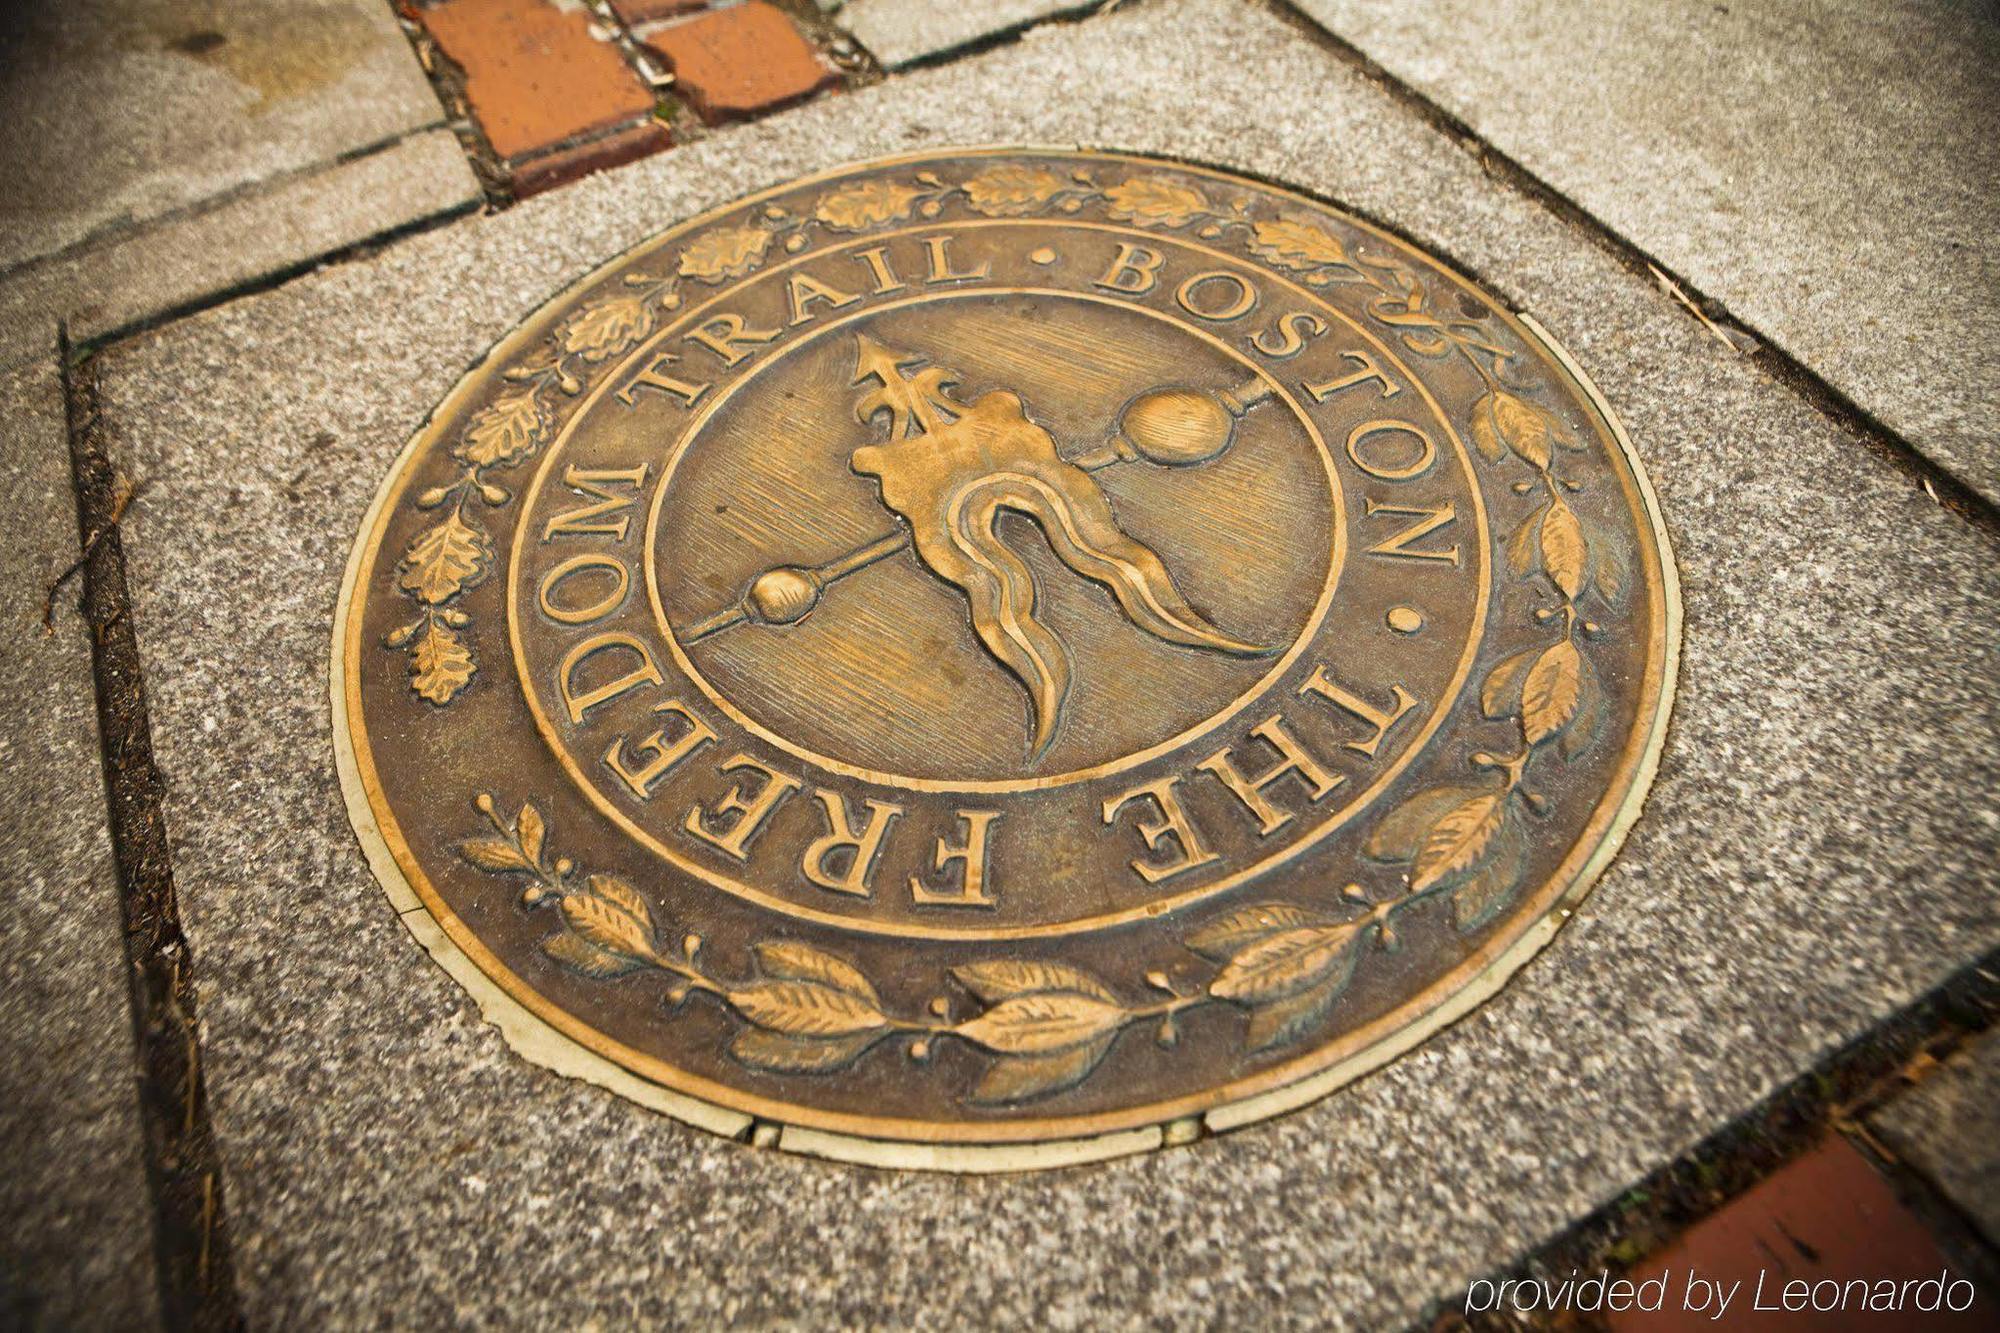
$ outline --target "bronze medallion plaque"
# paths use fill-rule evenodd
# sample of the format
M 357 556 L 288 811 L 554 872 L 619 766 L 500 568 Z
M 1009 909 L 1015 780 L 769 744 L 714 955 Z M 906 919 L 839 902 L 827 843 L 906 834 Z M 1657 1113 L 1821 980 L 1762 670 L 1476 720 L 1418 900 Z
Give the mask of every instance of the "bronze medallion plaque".
M 493 351 L 409 444 L 365 525 L 348 574 L 335 655 L 336 722 L 355 823 L 406 918 L 534 1056 L 723 1131 L 859 1159 L 973 1167 L 1073 1159 L 1182 1139 L 1290 1107 L 1395 1054 L 1485 996 L 1547 938 L 1614 851 L 1652 773 L 1671 691 L 1679 613 L 1661 527 L 1637 460 L 1582 375 L 1536 327 L 1409 244 L 1316 201 L 1220 172 L 1113 154 L 1003 148 L 900 157 L 789 184 L 668 230 L 565 292 Z

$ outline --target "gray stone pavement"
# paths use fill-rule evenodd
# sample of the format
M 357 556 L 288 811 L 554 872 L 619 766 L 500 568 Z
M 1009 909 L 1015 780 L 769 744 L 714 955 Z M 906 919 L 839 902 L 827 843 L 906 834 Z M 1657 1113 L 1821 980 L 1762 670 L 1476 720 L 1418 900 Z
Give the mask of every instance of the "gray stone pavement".
M 443 120 L 441 108 L 386 4 L 373 0 L 66 0 L 64 4 L 9 6 L 4 22 L 4 74 L 0 74 L 0 176 L 10 183 L 0 211 L 0 270 L 56 252 L 113 226 L 140 223 L 274 176 L 316 167 Z
M 479 204 L 484 196 L 404 35 L 383 0 L 87 0 L 59 5 L 8 7 L 0 24 L 0 176 L 9 186 L 0 207 L 0 368 L 34 356 L 52 341 L 58 322 L 67 322 L 75 343 L 110 334 L 401 228 Z
M 134 1049 L 116 883 L 107 833 L 88 634 L 75 606 L 75 582 L 57 596 L 51 630 L 42 627 L 44 593 L 75 557 L 78 543 L 62 391 L 52 342 L 32 364 L 0 374 L 0 512 L 8 515 L 9 539 L 0 549 L 0 867 L 0 1109 L 0 1142 L 7 1144 L 7 1167 L 0 1171 L 0 1325 L 12 1328 L 146 1327 L 158 1324 L 152 1260 L 151 1203 L 141 1155 Z
M 314 172 L 285 177 L 206 209 L 163 219 L 141 231 L 41 263 L 0 282 L 0 366 L 46 344 L 57 321 L 66 323 L 72 343 L 85 344 L 131 328 L 232 289 L 251 284 L 416 221 L 473 207 L 484 197 L 455 136 L 442 128 L 413 136 L 379 151 Z
M 2000 1031 L 1973 1042 L 1910 1091 L 1896 1098 L 1869 1117 L 1868 1128 L 1907 1164 L 1925 1175 L 1978 1229 L 1990 1243 L 2000 1248 Z
M 1293 0 L 1302 10 L 1453 115 L 1599 221 L 1688 280 L 1991 501 L 2000 503 L 2000 448 L 1991 419 L 2000 399 L 2000 362 L 1968 351 L 2000 338 L 2000 134 L 2000 13 L 1978 0 L 1773 0 L 1733 4 L 1680 0 L 1608 7 L 1593 0 L 1442 0 L 1420 5 L 1351 0 Z
M 835 17 L 886 69 L 900 69 L 918 61 L 942 56 L 973 43 L 1009 33 L 1029 24 L 1060 15 L 1084 13 L 1102 5 L 1102 0 L 955 0 L 951 3 L 938 3 L 934 0 L 848 0 Z
M 569 1324 L 580 1322 L 1162 1326 L 1387 1327 L 1411 1319 L 1615 1195 L 1967 961 L 1999 945 L 2000 650 L 1993 635 L 2000 539 L 1933 504 L 1911 479 L 1707 333 L 1566 222 L 1492 180 L 1469 155 L 1288 20 L 1229 0 L 1158 0 L 712 138 L 142 335 L 100 357 L 109 448 L 150 486 L 129 526 L 127 549 L 184 909 L 200 965 L 207 1075 L 245 1304 L 254 1323 Z M 480 352 L 565 282 L 676 217 L 840 160 L 952 141 L 1073 142 L 1182 155 L 1299 183 L 1404 229 L 1541 319 L 1597 379 L 1652 469 L 1683 574 L 1688 629 L 1680 698 L 1657 788 L 1626 849 L 1573 922 L 1500 996 L 1410 1056 L 1322 1103 L 1276 1122 L 1145 1158 L 1016 1178 L 891 1174 L 776 1156 L 712 1138 L 519 1059 L 394 919 L 349 830 L 334 770 L 324 678 L 335 594 L 351 535 L 401 443 Z

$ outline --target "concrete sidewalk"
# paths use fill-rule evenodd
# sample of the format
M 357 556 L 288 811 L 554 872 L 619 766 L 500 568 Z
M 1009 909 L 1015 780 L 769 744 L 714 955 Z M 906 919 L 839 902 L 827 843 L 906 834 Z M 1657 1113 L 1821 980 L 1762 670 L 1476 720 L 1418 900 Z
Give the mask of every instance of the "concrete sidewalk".
M 1381 11 L 1308 4 L 1342 41 L 1288 7 L 1240 0 L 1144 0 L 948 60 L 960 37 L 875 37 L 883 63 L 919 67 L 798 106 L 110 343 L 76 371 L 102 394 L 92 437 L 142 489 L 121 525 L 175 871 L 199 984 L 201 1044 L 240 1302 L 252 1325 L 335 1324 L 700 1324 L 1399 1327 L 1525 1255 L 1999 946 L 2000 532 L 1975 410 L 1993 386 L 1942 355 L 1915 308 L 1884 301 L 1820 250 L 1782 251 L 1817 216 L 1757 211 L 1773 253 L 1824 275 L 1810 320 L 1790 324 L 1786 286 L 1646 229 L 1682 207 L 1594 170 L 1583 110 L 1567 157 L 1541 160 L 1518 107 L 1438 63 L 1386 87 L 1347 43 L 1397 74 L 1402 53 L 1466 60 L 1455 29 L 1388 37 Z M 783 1157 L 715 1139 L 522 1061 L 392 916 L 352 836 L 335 771 L 324 679 L 335 597 L 352 536 L 391 459 L 465 368 L 552 292 L 670 221 L 796 175 L 920 144 L 1061 141 L 1179 156 L 1297 184 L 1411 236 L 1548 326 L 1606 392 L 1654 477 L 1681 572 L 1688 618 L 1680 695 L 1658 784 L 1624 852 L 1558 940 L 1495 999 L 1384 1071 L 1286 1119 L 1144 1158 L 1041 1175 L 979 1179 L 890 1174 Z M 64 1201 L 70 1230 L 31 1236 L 13 1204 L 0 1260 L 49 1321 L 149 1318 L 143 1263 L 79 1279 L 47 1255 L 76 1248 L 129 1256 L 147 1227 L 137 1130 L 107 1094 L 131 1067 L 115 897 L 91 761 L 88 645 L 62 617 L 66 648 L 0 659 L 10 695 L 61 693 L 60 743 L 34 740 L 41 713 L 6 717 L 10 775 L 45 823 L 22 848 L 53 889 L 8 885 L 10 933 L 56 940 L 22 905 L 64 893 L 63 945 L 11 948 L 8 994 L 55 996 L 9 1010 L 11 1033 L 61 1015 L 67 1034 L 12 1037 L 11 1079 L 80 1083 L 13 1127 L 37 1148 L 20 1197 Z M 23 353 L 10 453 L 60 480 L 68 463 L 49 342 Z M 1634 257 L 1652 254 L 1782 351 L 1751 357 L 1692 315 Z M 1981 249 L 1934 279 L 1971 330 L 1992 319 Z M 1881 348 L 1835 336 L 1876 322 L 1909 330 L 1899 371 L 1924 392 L 1878 399 Z M 1526 71 L 1566 20 L 1523 3 L 1492 7 Z M 1528 188 L 1451 130 L 1433 97 L 1548 186 Z M 1990 191 L 1963 193 L 1941 225 L 1991 243 Z M 7 577 L 26 622 L 58 560 L 46 553 Z M 75 537 L 44 501 L 34 532 L 47 553 Z M 863 38 L 897 6 L 856 0 L 850 30 Z

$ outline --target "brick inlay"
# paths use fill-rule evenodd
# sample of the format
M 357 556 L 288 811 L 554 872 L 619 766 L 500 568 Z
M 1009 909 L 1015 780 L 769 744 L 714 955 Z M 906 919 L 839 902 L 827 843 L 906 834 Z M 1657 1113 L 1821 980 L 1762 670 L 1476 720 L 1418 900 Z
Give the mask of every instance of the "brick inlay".
M 613 45 L 593 38 L 589 13 L 560 11 L 543 0 L 450 0 L 446 4 L 419 12 L 423 22 L 445 53 L 465 71 L 468 100 L 491 145 L 502 158 L 515 159 L 577 136 L 605 129 L 650 113 L 654 96 Z
M 743 4 L 712 12 L 645 34 L 641 40 L 664 60 L 676 77 L 676 88 L 693 106 L 702 119 L 711 124 L 758 114 L 808 95 L 839 80 L 837 72 L 825 64 L 787 16 L 764 0 L 750 0 Z
M 1610 1315 L 1609 1326 L 1618 1333 L 1665 1333 L 1721 1327 L 1733 1330 L 1851 1330 L 1861 1333 L 1906 1326 L 1899 1320 L 1922 1320 L 1921 1328 L 1943 1330 L 1988 1328 L 1990 1292 L 1980 1291 L 1972 1309 L 1958 1314 L 1872 1311 L 1849 1300 L 1844 1309 L 1783 1309 L 1787 1283 L 1803 1282 L 1809 1292 L 1816 1284 L 1936 1279 L 1948 1267 L 1955 1279 L 1968 1276 L 1952 1264 L 1926 1226 L 1900 1202 L 1882 1175 L 1845 1139 L 1836 1134 L 1708 1216 L 1631 1272 L 1633 1282 L 1666 1279 L 1663 1308 L 1656 1312 L 1626 1311 Z M 1715 1322 L 1720 1293 L 1734 1292 L 1722 1321 Z M 1705 1285 L 1690 1289 L 1691 1278 Z

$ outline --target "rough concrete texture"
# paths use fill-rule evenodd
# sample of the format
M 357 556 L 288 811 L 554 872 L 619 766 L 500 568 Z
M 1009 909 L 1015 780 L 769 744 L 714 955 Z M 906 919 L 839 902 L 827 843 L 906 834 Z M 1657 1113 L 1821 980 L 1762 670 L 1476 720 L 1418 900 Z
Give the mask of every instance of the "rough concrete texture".
M 59 5 L 8 5 L 0 19 L 0 125 L 0 177 L 9 183 L 0 211 L 0 269 L 51 253 L 117 224 L 142 222 L 274 175 L 306 168 L 443 120 L 442 110 L 391 13 L 379 0 L 71 0 Z
M 1064 14 L 1080 13 L 1096 7 L 1102 0 L 961 0 L 943 5 L 933 0 L 851 0 L 834 16 L 884 67 L 893 69 L 945 54 L 984 39 L 1000 36 L 1031 23 Z
M 1992 1033 L 1959 1052 L 1915 1088 L 1895 1099 L 1869 1118 L 1869 1128 L 1905 1162 L 1925 1175 L 1976 1225 L 1990 1243 L 2000 1247 L 2000 1033 Z
M 2000 363 L 1962 353 L 2000 338 L 2000 253 L 2000 138 L 1992 130 L 2000 93 L 2000 21 L 1990 4 L 1913 0 L 1797 0 L 1731 5 L 1689 0 L 1612 7 L 1586 0 L 1450 0 L 1418 6 L 1355 0 L 1295 0 L 1296 5 L 1451 113 L 1610 228 L 1680 274 L 1992 501 L 2000 502 L 2000 455 L 1991 415 L 2000 398 Z
M 102 359 L 112 449 L 151 482 L 129 551 L 184 910 L 201 963 L 207 1070 L 246 1302 L 254 1324 L 359 1323 L 392 1309 L 405 1322 L 698 1324 L 1393 1327 L 1601 1203 L 2000 939 L 1996 875 L 2000 540 L 1930 502 L 1913 480 L 1714 340 L 1665 296 L 1442 137 L 1288 20 L 1225 0 L 1160 0 L 735 130 L 212 311 L 119 347 Z M 393 456 L 471 361 L 555 289 L 673 218 L 841 160 L 954 141 L 1079 142 L 1187 155 L 1302 184 L 1400 226 L 1541 318 L 1597 378 L 1652 466 L 1682 568 L 1689 616 L 1681 695 L 1658 785 L 1621 858 L 1557 941 L 1494 1000 L 1405 1059 L 1311 1109 L 1263 1126 L 1144 1158 L 1021 1178 L 900 1175 L 776 1156 L 707 1136 L 519 1060 L 394 919 L 349 830 L 333 766 L 324 676 L 336 591 L 351 536 Z
M 51 340 L 57 320 L 67 321 L 71 342 L 83 344 L 405 226 L 478 204 L 484 197 L 453 133 L 440 129 L 412 136 L 379 151 L 310 173 L 289 176 L 202 210 L 184 213 L 101 245 L 39 263 L 0 278 L 0 366 L 32 355 Z
M 159 1322 L 153 1276 L 150 1195 L 142 1161 L 134 1053 L 117 888 L 106 827 L 89 641 L 70 582 L 56 597 L 52 632 L 42 629 L 43 597 L 51 584 L 76 557 L 78 541 L 62 392 L 51 342 L 37 362 L 0 375 L 0 511 L 8 515 L 9 539 L 0 549 L 0 867 L 0 1096 L 0 1141 L 7 1145 L 7 1168 L 0 1172 L 0 1325 L 12 1328 L 153 1327 Z

